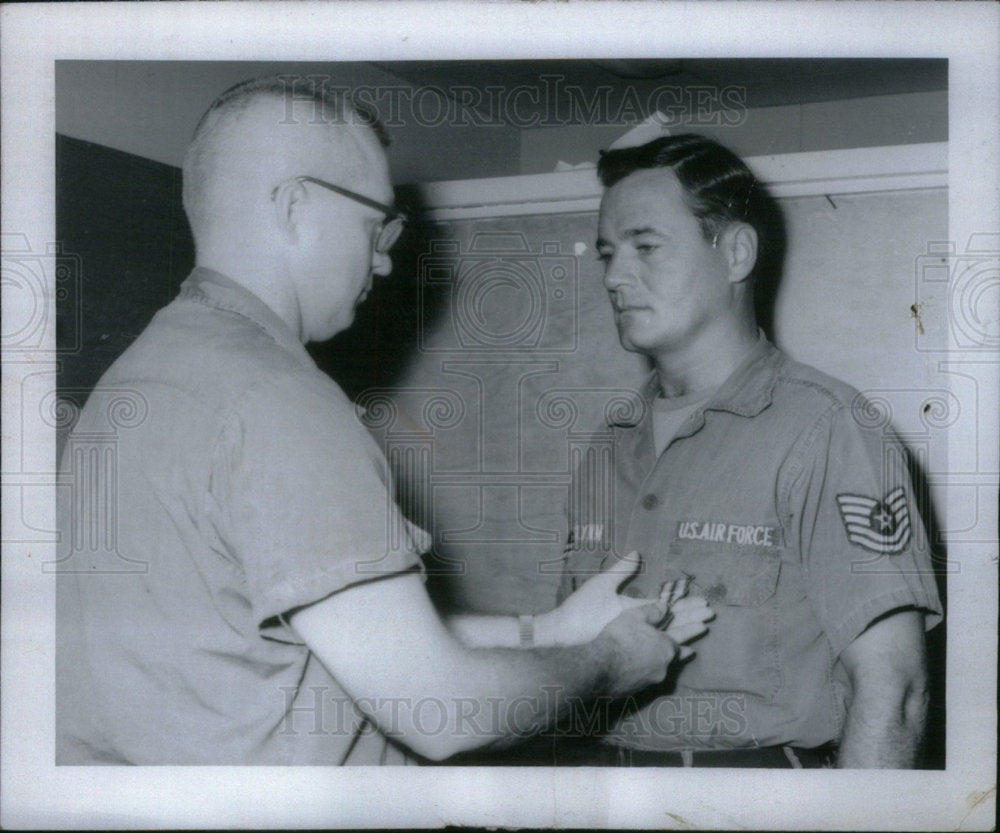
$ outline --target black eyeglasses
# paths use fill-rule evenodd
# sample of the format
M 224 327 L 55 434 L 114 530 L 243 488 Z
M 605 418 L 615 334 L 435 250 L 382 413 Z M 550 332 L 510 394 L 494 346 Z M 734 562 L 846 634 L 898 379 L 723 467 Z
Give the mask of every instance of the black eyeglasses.
M 374 252 L 381 254 L 386 254 L 399 238 L 407 218 L 405 214 L 392 207 L 355 192 L 310 176 L 297 176 L 294 181 L 312 183 L 366 206 L 377 210 L 385 214 L 385 218 L 377 234 L 374 245 Z M 278 190 L 276 186 L 271 195 L 273 200 Z

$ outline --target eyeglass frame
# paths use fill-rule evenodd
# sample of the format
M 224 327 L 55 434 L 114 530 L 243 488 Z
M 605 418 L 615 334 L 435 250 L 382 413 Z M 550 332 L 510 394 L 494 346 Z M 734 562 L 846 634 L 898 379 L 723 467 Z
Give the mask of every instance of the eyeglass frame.
M 330 183 L 318 178 L 306 175 L 293 177 L 295 182 L 307 182 L 312 183 L 345 197 L 365 206 L 382 212 L 385 216 L 373 247 L 374 251 L 379 254 L 386 254 L 392 248 L 408 219 L 406 213 L 395 208 L 353 191 Z M 379 244 L 386 236 L 386 231 L 391 228 L 394 224 L 398 224 L 398 230 L 392 233 L 390 243 L 382 248 Z M 272 189 L 271 200 L 275 198 L 280 185 Z

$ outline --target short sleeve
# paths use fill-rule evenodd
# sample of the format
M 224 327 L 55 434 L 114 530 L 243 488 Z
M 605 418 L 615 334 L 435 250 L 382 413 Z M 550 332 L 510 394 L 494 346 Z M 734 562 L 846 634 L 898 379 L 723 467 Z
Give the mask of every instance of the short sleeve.
M 347 587 L 421 567 L 420 554 L 429 548 L 430 536 L 404 518 L 395 502 L 391 477 L 383 454 L 358 419 L 351 403 L 336 386 L 311 371 L 280 376 L 257 384 L 227 420 L 213 459 L 211 497 L 220 538 L 245 575 L 247 596 L 263 635 L 285 641 L 298 641 L 284 623 L 283 614 L 317 601 Z
M 864 425 L 847 406 L 833 407 L 812 425 L 802 440 L 800 465 L 789 498 L 810 601 L 837 655 L 877 618 L 898 608 L 922 609 L 928 629 L 941 619 L 941 610 L 928 541 L 914 497 L 905 450 L 888 427 Z

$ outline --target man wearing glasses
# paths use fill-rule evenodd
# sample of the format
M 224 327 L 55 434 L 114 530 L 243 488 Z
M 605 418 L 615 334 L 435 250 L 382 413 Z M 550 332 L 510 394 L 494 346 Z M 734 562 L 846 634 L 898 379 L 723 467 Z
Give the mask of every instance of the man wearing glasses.
M 402 228 L 377 130 L 354 109 L 311 83 L 290 84 L 288 77 L 243 83 L 219 96 L 197 127 L 184 164 L 184 205 L 195 237 L 197 265 L 176 298 L 108 371 L 91 395 L 67 446 L 76 461 L 108 459 L 87 451 L 87 437 L 115 435 L 112 462 L 96 465 L 61 494 L 57 640 L 57 762 L 68 764 L 386 764 L 436 758 L 539 731 L 580 698 L 622 695 L 662 680 L 681 643 L 703 633 L 708 608 L 698 601 L 675 604 L 668 634 L 658 629 L 668 602 L 625 599 L 614 591 L 638 563 L 604 575 L 531 628 L 511 616 L 469 621 L 456 632 L 481 648 L 467 647 L 439 620 L 423 587 L 419 558 L 430 537 L 401 516 L 385 461 L 340 388 L 316 368 L 303 344 L 327 339 L 350 326 L 375 277 L 390 274 L 390 249 Z M 114 434 L 113 405 L 123 390 L 142 403 L 143 417 Z M 112 517 L 115 545 L 109 549 L 78 531 L 98 515 Z

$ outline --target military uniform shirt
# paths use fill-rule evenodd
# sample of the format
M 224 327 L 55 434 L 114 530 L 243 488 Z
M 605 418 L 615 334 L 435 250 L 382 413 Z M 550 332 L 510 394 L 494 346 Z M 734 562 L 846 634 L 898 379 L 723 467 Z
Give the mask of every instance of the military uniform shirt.
M 778 745 L 813 747 L 839 739 L 850 694 L 846 673 L 838 661 L 841 652 L 880 615 L 905 607 L 923 610 L 928 628 L 940 618 L 940 607 L 927 542 L 914 502 L 902 447 L 865 400 L 847 385 L 790 359 L 762 337 L 751 353 L 710 400 L 696 410 L 657 459 L 654 449 L 649 404 L 658 391 L 655 372 L 644 389 L 645 413 L 635 424 L 615 425 L 597 442 L 606 452 L 586 454 L 574 487 L 570 537 L 561 599 L 613 559 L 636 549 L 643 559 L 640 573 L 626 588 L 630 595 L 654 598 L 665 580 L 691 576 L 691 593 L 706 597 L 716 613 L 706 636 L 695 643 L 696 655 L 662 684 L 627 700 L 612 718 L 608 741 L 642 749 L 713 749 Z

